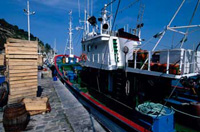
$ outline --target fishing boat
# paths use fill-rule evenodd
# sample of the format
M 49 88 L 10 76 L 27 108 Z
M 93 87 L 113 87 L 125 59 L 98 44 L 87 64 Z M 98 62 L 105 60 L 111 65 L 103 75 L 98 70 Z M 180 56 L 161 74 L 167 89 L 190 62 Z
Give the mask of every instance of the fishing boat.
M 176 80 L 180 81 L 184 77 L 190 78 L 199 76 L 200 60 L 200 51 L 181 48 L 186 38 L 187 34 L 177 29 L 184 28 L 198 27 L 199 25 L 180 26 L 172 27 L 170 26 L 185 1 L 183 1 L 165 29 L 153 37 L 159 37 L 159 39 L 151 51 L 140 49 L 141 44 L 140 31 L 143 24 L 139 23 L 136 27 L 136 32 L 135 34 L 127 32 L 122 28 L 117 31 L 113 31 L 110 18 L 107 9 L 110 4 L 105 4 L 101 11 L 101 16 L 98 20 L 100 29 L 97 29 L 97 20 L 95 16 L 91 16 L 87 18 L 87 13 L 85 10 L 84 33 L 82 40 L 82 53 L 80 57 L 74 57 L 77 58 L 76 63 L 70 63 L 70 61 L 62 61 L 69 57 L 68 55 L 59 55 L 54 58 L 55 66 L 58 72 L 58 76 L 67 87 L 97 120 L 110 131 L 139 131 L 170 132 L 175 131 L 174 120 L 174 110 L 166 106 L 169 101 L 177 90 L 177 86 L 172 87 L 172 81 Z M 184 37 L 180 48 L 174 49 L 155 50 L 167 30 L 175 31 L 184 35 Z M 193 81 L 198 84 L 197 80 Z

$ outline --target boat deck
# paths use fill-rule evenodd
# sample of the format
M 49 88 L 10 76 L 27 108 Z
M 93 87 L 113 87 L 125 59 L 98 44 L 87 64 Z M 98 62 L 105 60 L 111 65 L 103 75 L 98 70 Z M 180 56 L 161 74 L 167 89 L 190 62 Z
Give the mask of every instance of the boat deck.
M 38 81 L 38 87 L 41 92 L 41 96 L 47 96 L 49 97 L 49 101 L 52 109 L 50 113 L 35 115 L 36 116 L 31 116 L 31 119 L 25 131 L 32 132 L 32 131 L 41 132 L 65 132 L 63 131 L 70 132 L 91 131 L 99 131 L 103 132 L 105 131 L 101 126 L 86 110 L 68 90 L 59 80 L 55 81 L 50 77 L 46 76 L 43 77 L 45 78 L 39 78 Z M 2 120 L 3 118 L 3 114 L 4 113 L 0 112 L 0 131 L 4 131 Z

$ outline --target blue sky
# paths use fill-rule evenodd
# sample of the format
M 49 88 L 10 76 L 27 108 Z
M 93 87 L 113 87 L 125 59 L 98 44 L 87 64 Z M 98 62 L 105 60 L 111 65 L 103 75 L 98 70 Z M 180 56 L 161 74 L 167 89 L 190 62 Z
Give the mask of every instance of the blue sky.
M 73 10 L 73 27 L 79 26 L 79 21 L 78 0 L 30 0 L 30 7 L 31 11 L 35 11 L 37 13 L 31 17 L 31 32 L 34 36 L 38 37 L 45 43 L 49 43 L 53 48 L 54 41 L 56 38 L 58 52 L 62 54 L 64 51 L 68 34 L 68 14 L 69 10 Z M 159 32 L 163 30 L 168 23 L 182 1 L 183 0 L 141 0 L 125 10 L 119 13 L 115 23 L 117 28 L 121 28 L 128 24 L 128 26 L 134 28 L 136 24 L 137 16 L 139 9 L 140 1 L 145 5 L 143 20 L 144 26 L 142 30 L 142 38 L 147 41 L 154 35 Z M 27 31 L 27 18 L 22 9 L 26 8 L 26 0 L 0 0 L 0 18 L 3 18 L 10 23 L 16 25 L 21 28 Z M 184 25 L 188 24 L 196 3 L 197 3 L 197 0 L 186 0 L 186 1 L 183 7 L 175 20 L 172 24 L 172 26 Z M 158 49 L 171 47 L 172 43 L 175 45 L 181 40 L 181 36 L 170 32 L 167 32 Z M 197 28 L 197 31 L 191 34 L 184 46 L 188 48 L 193 48 L 193 45 L 197 45 L 200 41 L 200 32 Z M 100 17 L 100 10 L 104 4 L 111 0 L 93 0 L 93 13 L 96 17 Z M 81 47 L 80 38 L 81 40 L 80 32 L 74 31 L 74 50 L 75 54 L 79 55 L 81 51 Z M 199 7 L 192 23 L 196 25 L 200 24 L 200 9 Z M 135 0 L 121 0 L 119 11 L 125 7 Z M 83 20 L 83 12 L 85 5 L 85 0 L 80 0 L 81 10 L 81 17 Z M 151 49 L 156 40 L 152 41 L 144 47 L 148 49 Z M 113 12 L 115 12 L 117 4 L 117 0 L 113 5 Z M 191 29 L 191 31 L 195 29 Z

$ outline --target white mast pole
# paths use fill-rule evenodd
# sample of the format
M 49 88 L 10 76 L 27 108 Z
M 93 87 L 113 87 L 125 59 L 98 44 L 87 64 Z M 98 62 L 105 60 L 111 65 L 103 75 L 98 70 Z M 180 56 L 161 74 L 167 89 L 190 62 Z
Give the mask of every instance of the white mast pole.
M 28 25 L 28 39 L 30 42 L 30 16 L 29 5 L 29 1 L 27 1 L 27 11 Z
M 87 12 L 85 8 L 84 15 L 84 32 L 85 34 L 84 35 L 88 34 L 87 33 Z
M 27 16 L 28 30 L 28 39 L 30 42 L 30 15 L 32 15 L 36 13 L 34 12 L 30 12 L 29 4 L 29 0 L 27 0 L 27 9 L 24 9 L 24 13 L 25 12 Z
M 89 0 L 87 0 L 87 9 L 88 7 L 87 12 L 87 17 L 86 21 L 87 25 L 87 32 L 88 34 L 90 30 L 89 29 L 89 22 L 87 21 L 89 17 L 89 10 L 90 12 L 89 7 Z
M 69 13 L 69 48 L 68 46 L 69 52 L 69 56 L 72 57 L 73 56 L 72 49 L 73 51 L 72 42 L 72 33 L 73 35 L 72 30 L 73 30 L 72 27 L 72 9 Z

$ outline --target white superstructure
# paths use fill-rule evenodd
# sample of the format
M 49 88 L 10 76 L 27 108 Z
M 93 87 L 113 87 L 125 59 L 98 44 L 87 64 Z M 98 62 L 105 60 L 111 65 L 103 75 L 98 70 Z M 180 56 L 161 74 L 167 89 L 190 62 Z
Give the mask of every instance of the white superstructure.
M 119 34 L 119 32 L 115 32 L 111 31 L 110 24 L 110 18 L 106 9 L 107 5 L 106 4 L 102 10 L 101 17 L 97 19 L 100 23 L 100 28 L 101 29 L 97 30 L 98 25 L 97 24 L 96 18 L 93 16 L 89 18 L 88 17 L 88 21 L 86 21 L 87 29 L 85 29 L 85 36 L 83 37 L 82 44 L 82 53 L 86 55 L 87 56 L 87 60 L 83 63 L 84 66 L 89 67 L 97 68 L 107 70 L 114 70 L 119 68 L 123 68 L 128 59 L 132 56 L 133 51 L 137 49 L 140 44 L 139 38 L 136 36 L 129 33 L 125 33 L 131 35 L 127 38 L 126 39 L 124 35 L 123 37 L 124 32 L 122 30 Z M 125 59 L 125 54 L 123 51 L 123 49 L 126 45 L 129 49 L 129 51 L 126 56 L 126 62 Z M 88 25 L 91 24 L 92 26 L 91 32 Z M 134 39 L 131 37 L 135 37 L 136 40 L 132 40 Z M 120 35 L 122 35 L 123 36 L 121 38 Z

